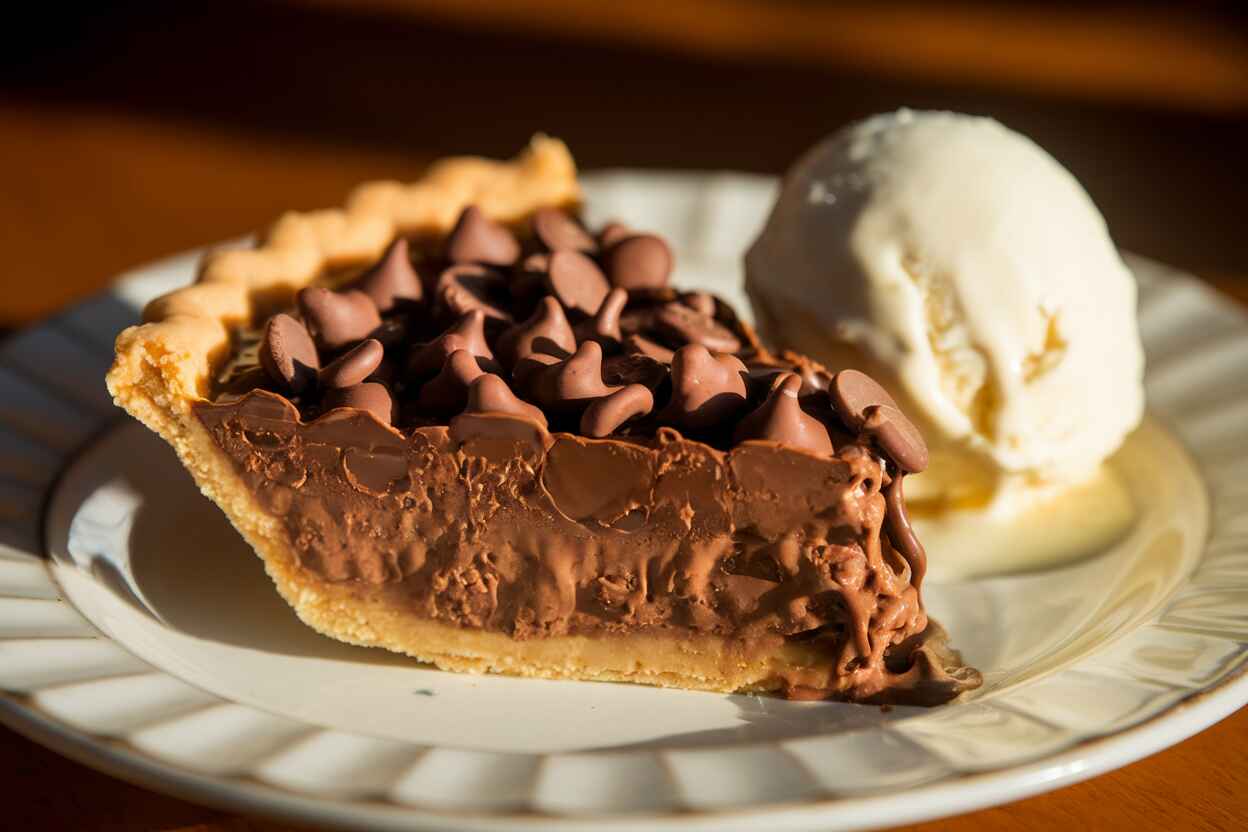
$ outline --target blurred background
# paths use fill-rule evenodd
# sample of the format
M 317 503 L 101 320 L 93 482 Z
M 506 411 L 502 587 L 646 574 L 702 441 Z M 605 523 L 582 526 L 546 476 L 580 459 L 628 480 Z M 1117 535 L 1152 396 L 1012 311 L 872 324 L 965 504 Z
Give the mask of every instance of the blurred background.
M 583 168 L 638 166 L 779 172 L 806 146 L 854 118 L 904 105 L 988 113 L 1036 139 L 1086 183 L 1121 246 L 1180 265 L 1248 298 L 1248 198 L 1248 5 L 1234 2 L 899 2 L 842 3 L 813 0 L 636 0 L 606 3 L 565 0 L 272 0 L 265 2 L 134 2 L 28 5 L 25 19 L 6 21 L 0 44 L 0 245 L 5 257 L 0 328 L 27 324 L 104 285 L 116 272 L 156 257 L 261 227 L 284 209 L 334 206 L 359 179 L 415 177 L 430 159 L 448 153 L 512 154 L 538 129 L 567 140 Z

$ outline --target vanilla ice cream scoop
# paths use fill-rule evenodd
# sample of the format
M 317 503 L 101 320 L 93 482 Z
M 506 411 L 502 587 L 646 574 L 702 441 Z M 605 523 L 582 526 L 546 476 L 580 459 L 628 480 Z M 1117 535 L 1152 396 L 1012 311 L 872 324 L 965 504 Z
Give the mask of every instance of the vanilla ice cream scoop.
M 1135 315 L 1135 284 L 1108 235 L 1103 219 L 1075 178 L 1033 142 L 988 118 L 901 110 L 854 125 L 811 150 L 791 168 L 770 219 L 747 256 L 747 288 L 766 334 L 822 352 L 852 348 L 878 367 L 928 425 L 933 444 L 954 444 L 1004 471 L 1066 476 L 1087 472 L 1115 450 L 1143 415 L 1142 356 Z M 787 331 L 770 332 L 775 321 L 785 321 Z
M 960 506 L 992 503 L 1007 489 L 1086 481 L 1139 422 L 1143 411 L 1143 356 L 1136 320 L 1136 287 L 1091 199 L 1072 175 L 1034 142 L 990 119 L 950 113 L 900 110 L 852 125 L 811 149 L 790 168 L 768 222 L 748 253 L 746 286 L 764 339 L 819 357 L 833 367 L 859 366 L 885 384 L 923 429 L 933 452 L 930 470 L 916 479 L 912 498 Z

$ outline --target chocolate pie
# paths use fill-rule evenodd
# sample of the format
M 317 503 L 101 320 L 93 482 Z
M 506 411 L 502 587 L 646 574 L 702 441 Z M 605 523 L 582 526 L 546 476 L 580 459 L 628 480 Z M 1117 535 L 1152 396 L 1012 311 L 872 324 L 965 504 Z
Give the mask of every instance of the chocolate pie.
M 446 159 L 415 184 L 375 183 L 360 187 L 343 210 L 285 215 L 255 248 L 212 253 L 195 284 L 151 302 L 140 325 L 121 333 L 108 383 L 117 403 L 168 440 L 195 478 L 261 556 L 279 591 L 306 624 L 338 640 L 400 651 L 445 669 L 877 702 L 940 703 L 980 683 L 922 609 L 923 551 L 906 518 L 902 479 L 926 465 L 924 441 L 885 390 L 852 368 L 832 372 L 796 354 L 772 355 L 723 300 L 669 285 L 674 253 L 661 237 L 616 223 L 594 230 L 580 223 L 574 164 L 562 143 L 540 136 L 512 162 Z

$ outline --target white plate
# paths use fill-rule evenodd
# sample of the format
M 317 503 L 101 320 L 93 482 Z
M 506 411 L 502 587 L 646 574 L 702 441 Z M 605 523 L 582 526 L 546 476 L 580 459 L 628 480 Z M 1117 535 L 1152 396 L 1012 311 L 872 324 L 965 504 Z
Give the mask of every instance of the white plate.
M 1174 744 L 1248 701 L 1243 665 L 1248 641 L 1248 476 L 1248 322 L 1234 306 L 1189 278 L 1144 260 L 1131 260 L 1141 285 L 1141 320 L 1148 357 L 1149 419 L 1115 458 L 1143 512 L 1129 539 L 1091 559 L 1059 570 L 930 587 L 930 604 L 987 683 L 968 701 L 933 710 L 875 708 L 609 685 L 463 676 L 430 670 L 393 655 L 340 645 L 304 628 L 274 593 L 257 559 L 192 484 L 163 443 L 113 409 L 102 383 L 114 336 L 145 299 L 192 279 L 195 254 L 140 269 L 107 293 L 11 340 L 0 351 L 0 714 L 18 731 L 111 773 L 202 802 L 296 819 L 382 829 L 657 828 L 858 828 L 924 819 L 1014 799 L 1083 779 Z M 588 177 L 594 211 L 665 232 L 679 249 L 681 283 L 713 287 L 741 305 L 738 260 L 768 206 L 775 182 L 762 178 L 622 172 Z

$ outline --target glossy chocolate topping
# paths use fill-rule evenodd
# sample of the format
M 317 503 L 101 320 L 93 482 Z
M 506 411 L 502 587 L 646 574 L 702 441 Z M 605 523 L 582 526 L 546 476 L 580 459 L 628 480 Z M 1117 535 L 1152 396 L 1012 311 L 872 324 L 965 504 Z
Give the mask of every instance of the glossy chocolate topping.
M 589 256 L 573 250 L 561 250 L 551 253 L 546 263 L 546 289 L 569 311 L 582 317 L 596 313 L 611 288 L 599 267 Z
M 626 238 L 634 235 L 634 232 L 627 226 L 620 222 L 612 221 L 605 224 L 599 231 L 597 235 L 597 240 L 600 250 L 606 250 Z
M 784 373 L 776 379 L 766 400 L 754 411 L 741 420 L 734 434 L 734 441 L 765 440 L 797 448 L 803 448 L 820 455 L 831 455 L 834 449 L 827 427 L 817 418 L 803 411 L 798 400 L 802 385 L 801 377 L 794 373 Z
M 620 324 L 620 317 L 628 302 L 629 296 L 626 290 L 616 287 L 607 294 L 593 317 L 582 321 L 573 331 L 578 340 L 592 340 L 600 344 L 606 352 L 618 352 L 622 347 L 623 336 Z
M 367 295 L 360 291 L 351 289 L 339 293 L 323 287 L 310 287 L 300 291 L 298 298 L 299 308 L 304 322 L 320 350 L 331 352 L 369 337 L 381 326 L 382 321 L 377 307 Z
M 420 387 L 416 404 L 421 412 L 440 414 L 453 414 L 462 410 L 466 404 L 469 386 L 487 370 L 481 366 L 481 359 L 466 349 L 458 349 L 450 354 L 446 359 L 442 369 L 438 374 Z
M 695 432 L 703 432 L 725 424 L 731 424 L 746 406 L 748 390 L 746 382 L 747 369 L 744 363 L 734 355 L 713 353 L 701 344 L 691 344 L 676 351 L 671 362 L 672 395 L 660 418 L 664 423 Z
M 928 464 L 928 449 L 919 431 L 900 410 L 890 395 L 874 380 L 857 370 L 842 370 L 831 382 L 830 391 L 834 402 L 849 426 L 870 435 L 903 471 L 914 473 L 922 472 Z
M 670 364 L 674 357 L 674 351 L 642 335 L 632 334 L 625 337 L 624 342 L 625 351 L 644 355 L 665 364 Z
M 729 329 L 716 321 L 709 315 L 681 302 L 664 304 L 655 313 L 653 324 L 656 330 L 667 341 L 680 344 L 687 343 L 701 345 L 712 351 L 724 353 L 734 353 L 741 349 L 741 342 Z
M 630 290 L 646 288 L 661 288 L 667 285 L 673 265 L 671 249 L 663 239 L 654 235 L 643 234 L 634 236 L 627 236 L 609 243 L 604 260 L 605 267 L 613 285 Z
M 297 395 L 314 384 L 320 367 L 318 354 L 315 343 L 303 325 L 289 315 L 278 314 L 271 317 L 266 324 L 258 352 L 258 358 L 264 370 L 279 388 Z
M 359 278 L 343 291 L 322 287 L 300 293 L 301 318 L 280 314 L 266 323 L 255 373 L 232 362 L 217 401 L 198 404 L 195 412 L 265 509 L 282 519 L 301 567 L 329 581 L 354 583 L 424 617 L 526 639 L 573 633 L 674 631 L 725 636 L 743 652 L 791 638 L 827 648 L 832 670 L 804 672 L 782 681 L 789 696 L 936 703 L 978 684 L 978 676 L 940 646 L 922 608 L 919 586 L 927 564 L 905 513 L 901 480 L 927 461 L 922 439 L 884 391 L 862 374 L 833 374 L 799 356 L 771 356 L 724 302 L 704 293 L 676 294 L 650 272 L 635 285 L 573 218 L 539 213 L 525 238 L 468 211 L 440 251 L 411 251 L 413 273 L 432 275 L 433 290 L 382 310 Z M 369 274 L 406 273 L 393 248 Z M 556 279 L 552 261 L 570 258 L 576 267 Z M 620 232 L 614 247 L 649 236 Z M 292 368 L 325 364 L 319 376 Z M 603 265 L 617 288 L 608 292 Z
M 603 357 L 601 345 L 593 341 L 584 341 L 574 354 L 563 360 L 536 371 L 528 385 L 532 398 L 547 412 L 556 414 L 581 413 L 589 404 L 614 392 L 619 389 L 606 384 L 603 379 L 602 361 Z
M 545 414 L 538 408 L 518 398 L 502 378 L 493 374 L 487 374 L 476 379 L 469 389 L 467 401 L 464 410 L 464 414 L 490 414 L 514 416 L 533 422 L 544 429 L 548 426 Z
M 474 355 L 492 362 L 494 354 L 486 339 L 485 328 L 485 314 L 480 310 L 470 310 L 464 314 L 448 329 L 430 341 L 413 345 L 409 353 L 408 370 L 413 377 L 418 378 L 437 372 L 451 354 L 458 350 L 465 350 Z
M 598 243 L 577 220 L 564 212 L 553 208 L 545 208 L 536 211 L 531 221 L 534 236 L 548 251 L 571 250 L 592 254 L 598 250 Z
M 503 227 L 487 217 L 475 206 L 469 206 L 462 213 L 447 239 L 446 258 L 455 263 L 476 263 L 495 266 L 508 266 L 514 263 L 520 254 L 520 246 L 513 236 Z
M 608 437 L 628 421 L 648 414 L 653 410 L 654 398 L 650 389 L 644 385 L 634 383 L 617 389 L 597 399 L 588 406 L 582 416 L 580 424 L 580 432 L 588 437 L 599 438 Z
M 329 388 L 346 388 L 362 382 L 379 369 L 384 358 L 384 348 L 381 342 L 373 337 L 361 342 L 322 369 L 318 376 L 321 386 Z
M 439 276 L 435 285 L 436 311 L 438 319 L 446 321 L 458 319 L 471 312 L 480 312 L 486 318 L 509 324 L 514 320 L 509 307 L 509 291 L 506 278 L 498 271 L 488 266 L 471 263 L 449 266 Z
M 367 295 L 381 312 L 387 312 L 404 303 L 419 303 L 423 298 L 423 287 L 411 261 L 408 241 L 403 237 L 393 242 L 380 261 L 370 269 L 356 282 L 355 287 Z
M 507 330 L 498 339 L 498 357 L 506 368 L 514 368 L 519 361 L 535 353 L 543 353 L 564 360 L 577 349 L 577 339 L 566 317 L 563 305 L 554 297 L 549 295 L 542 298 L 532 316 Z

